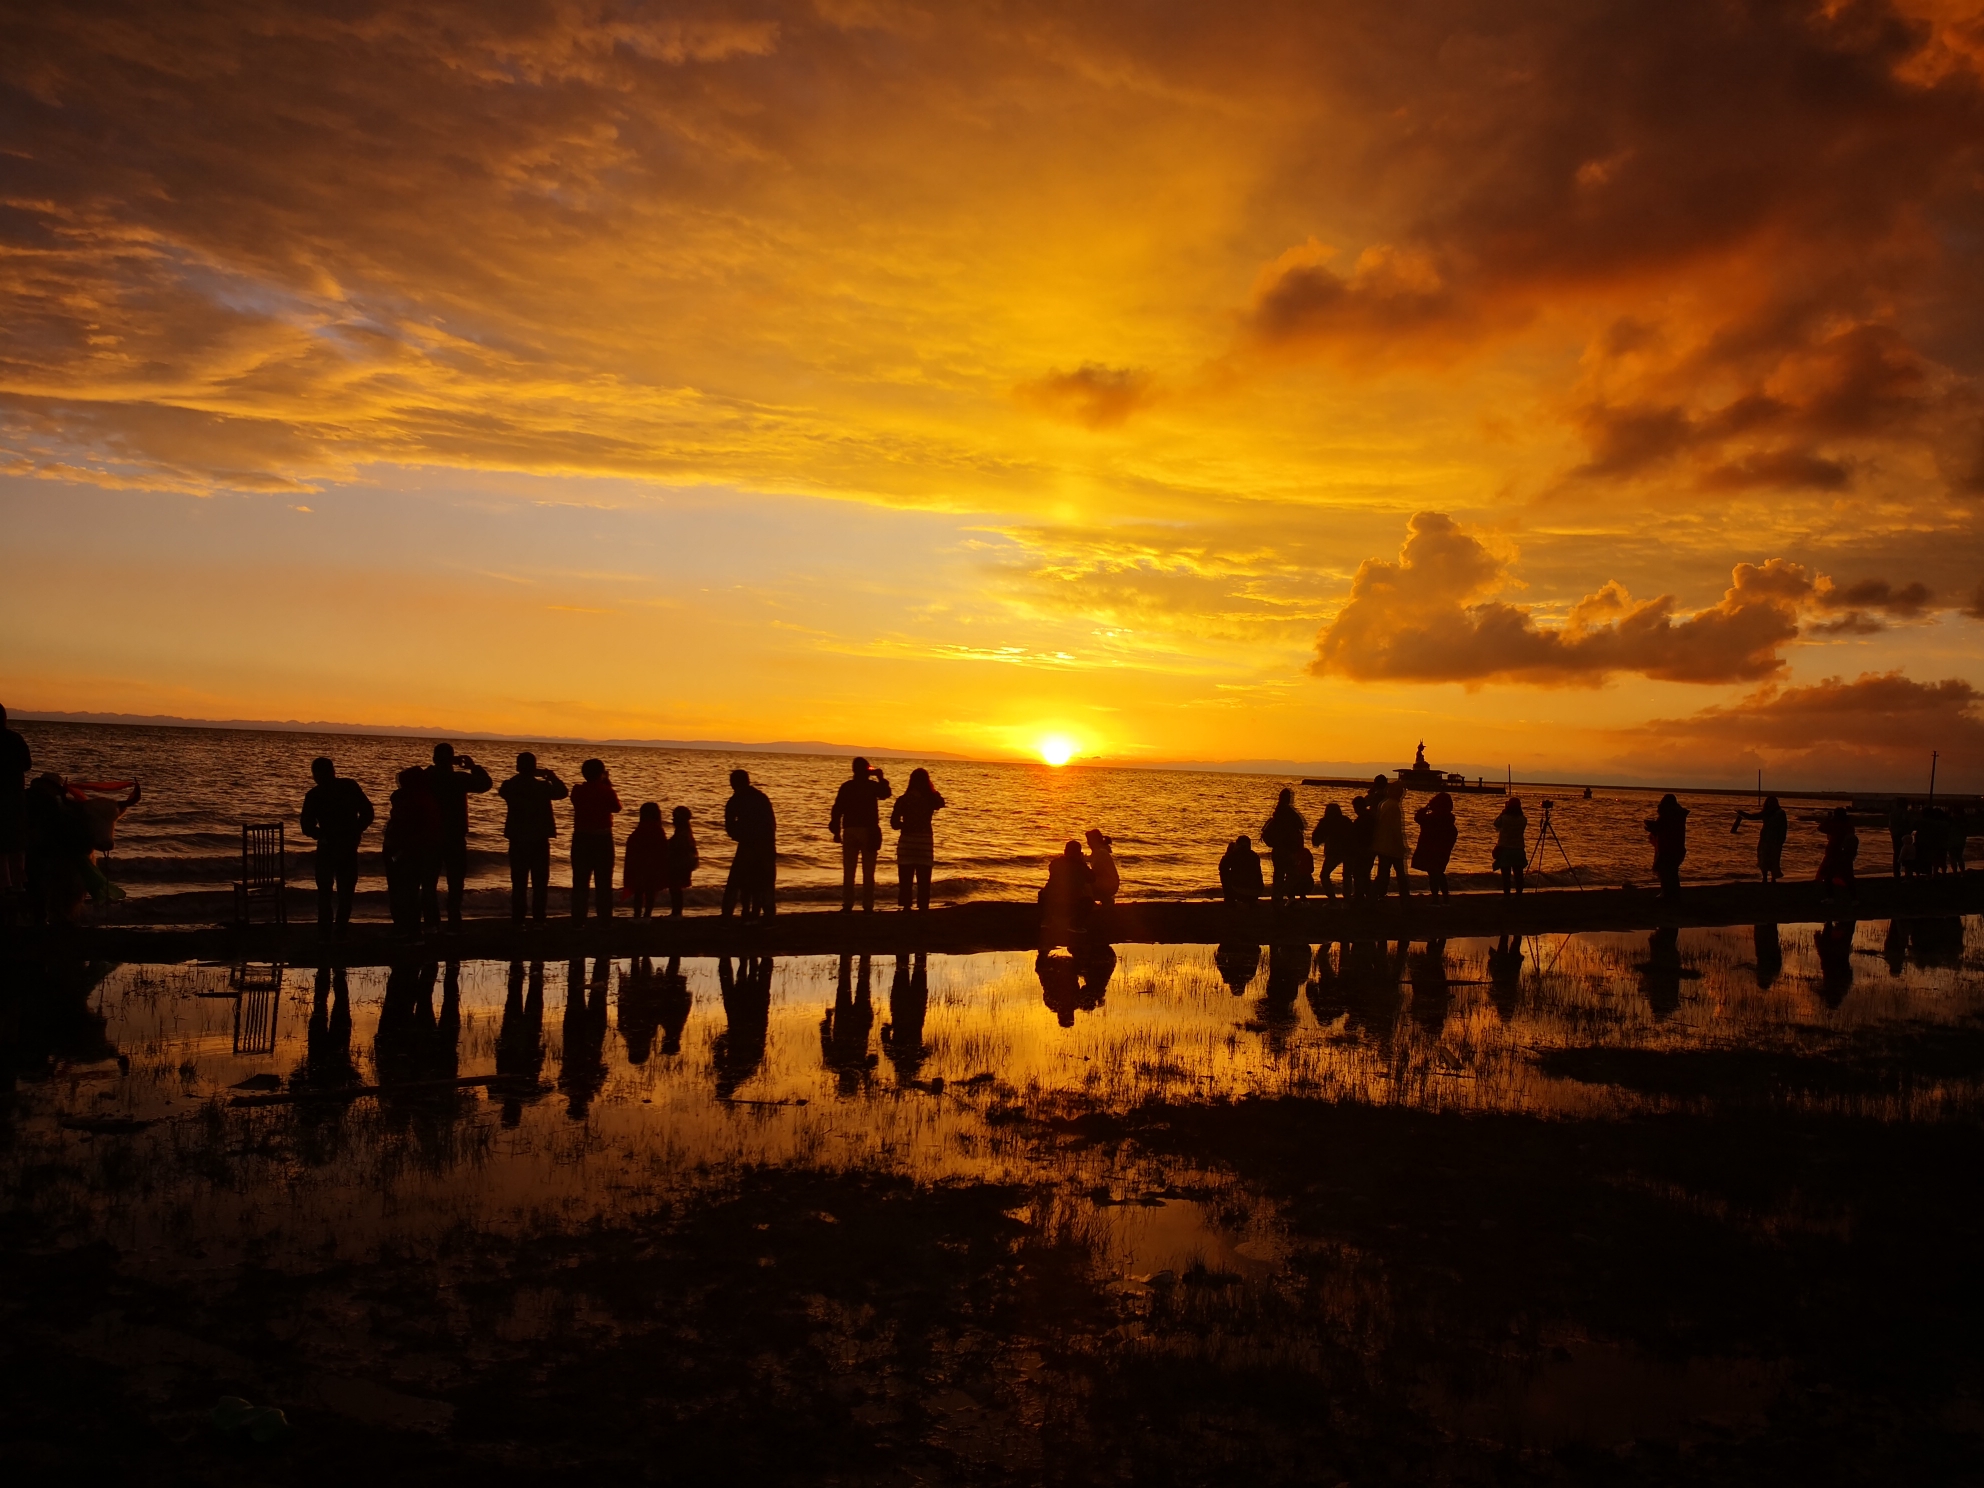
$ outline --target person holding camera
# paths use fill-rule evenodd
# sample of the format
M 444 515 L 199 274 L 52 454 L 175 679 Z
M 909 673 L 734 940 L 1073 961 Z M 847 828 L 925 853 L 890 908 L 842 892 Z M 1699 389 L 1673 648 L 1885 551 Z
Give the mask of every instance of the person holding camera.
M 516 772 L 497 789 L 507 806 L 503 834 L 507 840 L 512 889 L 512 925 L 519 928 L 524 924 L 527 886 L 532 918 L 541 925 L 546 916 L 550 841 L 557 834 L 551 803 L 568 798 L 569 790 L 553 769 L 539 767 L 534 753 L 525 750 L 516 756 Z
M 582 782 L 570 791 L 573 814 L 573 829 L 570 847 L 572 871 L 572 918 L 577 923 L 586 917 L 588 886 L 590 882 L 598 918 L 611 919 L 615 848 L 611 817 L 623 809 L 603 761 L 592 757 L 581 764 Z
M 876 863 L 882 837 L 878 803 L 893 796 L 893 790 L 882 771 L 860 756 L 852 760 L 852 776 L 838 788 L 830 815 L 830 835 L 841 845 L 843 866 L 843 913 L 852 911 L 856 864 L 862 869 L 864 888 L 864 911 L 873 912 Z
M 467 755 L 457 755 L 452 743 L 442 742 L 433 747 L 433 765 L 426 771 L 429 790 L 439 808 L 443 830 L 439 868 L 448 881 L 447 914 L 451 928 L 459 929 L 467 866 L 468 795 L 490 792 L 493 782 L 488 772 Z

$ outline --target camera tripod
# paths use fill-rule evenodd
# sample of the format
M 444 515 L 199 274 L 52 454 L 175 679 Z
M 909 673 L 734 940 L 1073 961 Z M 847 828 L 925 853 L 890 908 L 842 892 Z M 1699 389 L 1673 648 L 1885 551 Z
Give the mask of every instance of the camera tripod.
M 1532 863 L 1539 858 L 1546 838 L 1557 846 L 1560 855 L 1572 877 L 1575 885 L 1581 893 L 1583 886 L 1579 872 L 1569 857 L 1554 826 L 1553 815 L 1554 802 L 1546 797 L 1541 803 L 1542 813 L 1538 829 L 1535 848 L 1531 856 Z

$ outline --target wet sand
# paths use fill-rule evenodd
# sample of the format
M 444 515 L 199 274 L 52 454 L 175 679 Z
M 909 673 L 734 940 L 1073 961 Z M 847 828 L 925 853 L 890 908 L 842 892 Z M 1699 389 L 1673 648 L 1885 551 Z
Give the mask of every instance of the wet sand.
M 1284 941 L 1410 940 L 1967 914 L 1984 910 L 1984 873 L 1914 880 L 1864 879 L 1852 900 L 1825 901 L 1815 883 L 1686 884 L 1678 901 L 1664 901 L 1652 890 L 1542 888 L 1515 895 L 1480 892 L 1354 902 L 1316 898 L 1277 912 L 1266 904 L 1240 913 L 1212 900 L 1121 902 L 1098 916 L 1089 938 L 1121 944 L 1196 944 L 1227 940 Z M 1027 903 L 986 901 L 905 914 L 890 906 L 872 913 L 806 909 L 754 924 L 706 913 L 639 921 L 624 916 L 580 926 L 554 912 L 541 928 L 514 929 L 506 916 L 466 917 L 460 930 L 426 936 L 427 953 L 467 958 L 552 958 L 578 953 L 621 955 L 775 955 L 915 951 L 947 953 L 1035 948 L 1040 942 L 1039 908 Z M 97 958 L 132 961 L 219 959 L 328 961 L 346 965 L 381 965 L 409 955 L 408 942 L 381 921 L 355 921 L 346 939 L 321 943 L 314 921 L 314 894 L 291 890 L 289 927 L 166 923 L 97 925 L 18 933 L 9 943 L 15 955 L 71 950 Z

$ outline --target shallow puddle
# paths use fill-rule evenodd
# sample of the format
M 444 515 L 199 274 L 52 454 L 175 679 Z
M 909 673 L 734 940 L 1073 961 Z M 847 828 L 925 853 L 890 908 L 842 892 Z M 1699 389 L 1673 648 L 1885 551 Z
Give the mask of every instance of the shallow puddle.
M 7 1213 L 55 1249 L 108 1244 L 120 1276 L 197 1295 L 259 1273 L 314 1287 L 341 1267 L 431 1268 L 446 1296 L 463 1245 L 589 1245 L 585 1237 L 712 1223 L 765 1184 L 784 1194 L 718 1259 L 783 1278 L 878 1194 L 988 1194 L 983 1214 L 932 1254 L 992 1235 L 1016 1286 L 1070 1264 L 1093 1293 L 1057 1304 L 971 1367 L 928 1369 L 910 1401 L 881 1364 L 848 1399 L 850 1431 L 903 1432 L 1006 1466 L 1047 1460 L 1006 1438 L 1049 1430 L 1036 1360 L 1078 1316 L 1110 1368 L 1323 1371 L 1331 1357 L 1415 1359 L 1396 1379 L 1362 1365 L 1357 1388 L 1406 1402 L 1428 1432 L 1517 1450 L 1748 1438 L 1788 1397 L 1778 1326 L 1665 1337 L 1679 1303 L 1636 1292 L 1690 1246 L 1848 1246 L 1868 1222 L 1864 1195 L 1793 1177 L 1780 1132 L 1890 1130 L 1909 1152 L 1945 1125 L 1966 1141 L 1984 1104 L 1984 991 L 1973 923 L 1930 921 L 1399 945 L 1123 947 L 1086 954 L 410 964 L 345 972 L 306 966 L 49 966 L 12 969 L 7 1055 L 14 1081 L 0 1157 Z M 263 1320 L 292 1349 L 347 1361 L 307 1398 L 345 1419 L 445 1435 L 474 1368 L 439 1343 L 393 1350 L 404 1392 L 376 1399 L 366 1378 L 386 1321 L 319 1301 L 310 1315 Z M 636 1330 L 511 1258 L 499 1310 L 477 1329 L 522 1344 Z M 1495 1291 L 1554 1246 L 1578 1287 Z M 833 1346 L 860 1358 L 879 1316 L 833 1303 Z M 122 1324 L 98 1321 L 72 1347 L 114 1357 Z

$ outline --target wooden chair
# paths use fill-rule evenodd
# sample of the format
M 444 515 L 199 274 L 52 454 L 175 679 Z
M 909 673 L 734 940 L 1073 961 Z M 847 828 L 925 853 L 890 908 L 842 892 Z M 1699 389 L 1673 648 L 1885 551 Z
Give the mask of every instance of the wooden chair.
M 286 927 L 286 849 L 283 822 L 242 825 L 242 875 L 235 885 L 236 923 L 243 925 L 252 923 L 252 911 L 257 904 L 266 902 L 272 906 L 274 923 Z

